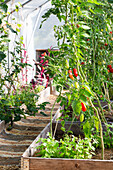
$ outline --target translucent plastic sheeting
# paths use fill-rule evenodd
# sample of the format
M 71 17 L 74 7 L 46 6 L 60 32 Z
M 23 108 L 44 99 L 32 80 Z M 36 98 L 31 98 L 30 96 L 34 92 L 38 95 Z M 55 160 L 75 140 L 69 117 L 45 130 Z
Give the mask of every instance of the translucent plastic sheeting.
M 13 16 L 14 17 L 16 18 L 16 22 L 22 25 L 20 32 L 17 38 L 22 35 L 23 35 L 24 41 L 24 45 L 27 52 L 28 59 L 28 63 L 30 63 L 33 67 L 32 69 L 28 69 L 27 72 L 27 78 L 29 83 L 36 73 L 35 72 L 34 60 L 36 60 L 36 49 L 48 49 L 48 48 L 56 46 L 56 41 L 54 37 L 54 35 L 53 26 L 61 24 L 55 16 L 51 16 L 47 21 L 43 23 L 43 25 L 41 29 L 39 29 L 40 23 L 41 25 L 42 16 L 46 11 L 48 9 L 51 7 L 51 1 L 43 0 L 32 0 L 31 2 L 27 3 L 26 2 L 28 1 L 21 0 L 19 1 L 23 4 L 26 3 L 18 12 L 14 12 L 15 7 L 15 3 L 17 5 L 19 4 L 17 0 L 15 0 L 15 2 L 13 4 L 11 0 L 8 4 L 9 4 L 9 11 L 13 11 L 13 12 L 9 19 L 12 23 L 13 25 L 15 21 L 12 20 Z M 11 34 L 10 36 L 12 40 L 13 40 L 15 40 L 14 35 L 15 34 Z M 13 45 L 13 41 L 10 44 L 10 49 L 12 50 L 14 46 Z M 23 83 L 25 83 L 25 78 L 24 81 Z

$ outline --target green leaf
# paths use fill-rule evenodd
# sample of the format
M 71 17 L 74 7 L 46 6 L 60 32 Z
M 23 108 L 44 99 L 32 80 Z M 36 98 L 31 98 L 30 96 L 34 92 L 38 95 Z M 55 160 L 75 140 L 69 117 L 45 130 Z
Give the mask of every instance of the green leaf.
M 64 128 L 65 123 L 64 119 L 63 121 L 62 119 L 61 124 Z
M 72 108 L 75 114 L 78 114 L 76 113 L 80 114 L 82 106 L 81 105 L 80 101 L 78 101 L 74 100 L 72 103 Z
M 61 129 L 64 133 L 65 132 L 65 128 L 63 127 L 61 127 Z
M 0 18 L 0 24 L 2 24 L 2 20 Z
M 85 103 L 87 103 L 87 97 L 83 95 L 80 95 L 80 100 L 84 102 Z
M 1 50 L 0 53 L 0 64 L 2 61 L 6 56 Z
M 17 34 L 17 31 L 14 30 L 11 26 L 11 25 L 6 24 L 7 28 L 9 28 L 11 31 L 12 32 Z
M 84 87 L 93 97 L 93 92 L 91 90 L 89 86 L 85 85 Z
M 83 125 L 83 129 L 86 137 L 89 137 L 90 133 L 90 127 L 91 129 L 89 121 L 85 122 L 85 124 Z
M 98 8 L 97 7 L 94 11 L 95 13 L 104 14 L 104 11 L 102 9 Z
M 59 103 L 62 97 L 60 95 L 57 100 L 57 103 Z
M 45 114 L 45 113 L 41 111 L 40 114 L 44 115 L 42 116 L 47 116 L 47 114 Z
M 99 131 L 99 121 L 95 116 L 94 119 L 95 117 L 94 122 L 97 132 Z
M 90 35 L 86 33 L 81 33 L 80 35 L 84 37 L 88 37 L 86 38 L 90 37 Z
M 6 14 L 7 12 L 8 6 L 5 4 L 1 5 L 0 4 L 0 9 L 2 9 Z
M 92 29 L 90 27 L 85 25 L 81 25 L 80 27 L 86 30 Z
M 83 93 L 85 96 L 90 98 L 92 96 L 90 92 L 89 92 L 85 89 L 84 88 Z
M 113 3 L 113 0 L 108 0 L 109 3 Z

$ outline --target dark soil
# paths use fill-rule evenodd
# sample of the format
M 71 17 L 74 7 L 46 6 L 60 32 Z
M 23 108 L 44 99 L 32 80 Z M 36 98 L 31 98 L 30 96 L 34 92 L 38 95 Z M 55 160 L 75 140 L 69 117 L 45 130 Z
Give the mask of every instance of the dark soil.
M 13 166 L 0 166 L 0 170 L 21 170 L 20 166 L 15 166 L 17 165 Z
M 104 158 L 106 160 L 113 160 L 113 148 L 109 148 L 111 149 L 105 149 L 105 150 L 104 153 L 105 151 Z M 96 155 L 91 158 L 93 159 L 97 159 L 101 160 L 101 149 L 97 149 L 96 154 Z

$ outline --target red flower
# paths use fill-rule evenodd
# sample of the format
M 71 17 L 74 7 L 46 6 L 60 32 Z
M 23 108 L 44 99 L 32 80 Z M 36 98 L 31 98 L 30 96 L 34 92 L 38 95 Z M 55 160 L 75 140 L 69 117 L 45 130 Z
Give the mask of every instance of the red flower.
M 81 65 L 84 65 L 84 62 L 81 62 Z
M 109 34 L 112 34 L 112 32 L 111 30 Z
M 41 56 L 46 56 L 47 55 L 45 51 L 44 53 L 41 54 Z
M 90 39 L 87 39 L 88 42 Z
M 79 27 L 78 23 L 77 25 L 76 25 L 78 29 Z
M 82 107 L 82 111 L 85 112 L 86 111 L 86 107 L 84 103 L 81 103 Z
M 106 44 L 105 42 L 105 46 L 108 46 L 107 42 Z

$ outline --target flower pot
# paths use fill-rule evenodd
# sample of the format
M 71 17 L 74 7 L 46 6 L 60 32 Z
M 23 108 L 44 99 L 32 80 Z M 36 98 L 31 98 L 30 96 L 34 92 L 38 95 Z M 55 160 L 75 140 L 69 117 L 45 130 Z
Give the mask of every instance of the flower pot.
M 56 89 L 56 86 L 53 86 L 53 84 L 51 80 L 50 82 L 50 94 L 55 95 L 59 95 L 59 93 Z
M 38 100 L 38 104 L 40 102 L 41 103 L 46 101 L 48 99 L 46 98 L 50 96 L 50 87 L 47 87 L 47 88 L 41 91 L 38 95 L 40 96 Z
M 87 159 L 74 159 L 56 158 L 49 158 L 33 157 L 36 150 L 35 147 L 37 146 L 36 141 L 41 137 L 46 138 L 48 130 L 49 132 L 50 130 L 50 125 L 49 123 L 41 133 L 30 146 L 24 153 L 22 157 L 21 158 L 21 164 L 22 170 L 59 170 L 96 170 L 109 170 L 113 169 L 113 160 L 105 160 Z M 74 135 L 79 136 L 81 133 L 82 137 L 84 135 L 82 130 L 80 128 L 80 122 L 74 122 L 71 128 L 72 132 L 73 130 Z M 58 122 L 57 131 L 56 130 L 56 135 L 57 137 L 59 133 L 62 137 L 62 133 L 63 133 L 60 128 L 61 128 L 61 124 L 62 123 Z M 70 124 L 70 122 L 66 122 L 65 127 L 67 129 L 69 128 Z M 53 130 L 55 129 L 56 123 L 57 122 L 53 122 Z

